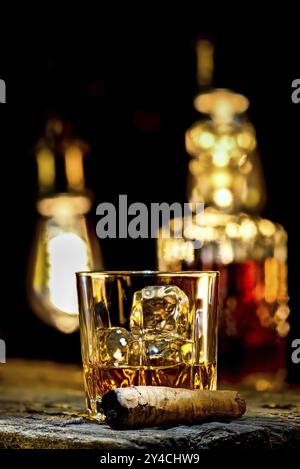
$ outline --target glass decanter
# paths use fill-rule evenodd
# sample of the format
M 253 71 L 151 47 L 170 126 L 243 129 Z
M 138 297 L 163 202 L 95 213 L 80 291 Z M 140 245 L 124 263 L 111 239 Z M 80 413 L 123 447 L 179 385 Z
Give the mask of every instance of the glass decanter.
M 249 103 L 246 97 L 224 89 L 217 89 L 198 95 L 195 100 L 195 109 L 210 116 L 197 122 L 186 132 L 186 148 L 191 158 L 189 166 L 188 185 L 188 201 L 205 203 L 204 226 L 200 230 L 195 216 L 194 223 L 181 239 L 161 237 L 158 241 L 158 266 L 161 271 L 194 270 L 219 270 L 221 305 L 219 343 L 219 375 L 221 381 L 243 383 L 253 385 L 259 390 L 281 387 L 286 375 L 286 338 L 290 327 L 288 321 L 289 312 L 287 286 L 287 234 L 282 226 L 258 215 L 264 205 L 266 196 L 264 180 L 256 145 L 255 131 L 244 115 Z M 195 240 L 198 236 L 203 245 L 200 249 L 195 249 Z M 172 233 L 173 221 L 169 227 Z

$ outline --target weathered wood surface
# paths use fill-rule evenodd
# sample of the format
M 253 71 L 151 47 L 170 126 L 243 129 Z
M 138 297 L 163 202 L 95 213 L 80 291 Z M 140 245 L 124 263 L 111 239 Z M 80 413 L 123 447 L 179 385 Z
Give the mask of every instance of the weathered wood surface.
M 84 398 L 81 369 L 77 366 L 48 363 L 10 360 L 7 364 L 0 365 L 0 448 L 59 448 L 144 449 L 164 449 L 177 451 L 191 449 L 197 450 L 205 448 L 300 448 L 300 388 L 287 389 L 281 393 L 256 393 L 247 391 L 243 392 L 248 404 L 247 415 L 236 421 L 225 423 L 216 422 L 199 425 L 121 431 L 113 430 L 104 424 L 100 425 L 84 419 Z

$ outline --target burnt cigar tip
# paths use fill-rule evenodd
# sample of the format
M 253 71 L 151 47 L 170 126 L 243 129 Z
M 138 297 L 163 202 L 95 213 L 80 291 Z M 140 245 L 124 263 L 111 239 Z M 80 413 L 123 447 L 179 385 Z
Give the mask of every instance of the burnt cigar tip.
M 104 394 L 102 398 L 101 405 L 101 409 L 105 415 L 107 424 L 114 428 L 118 428 L 122 427 L 123 421 L 128 415 L 128 409 L 127 409 L 121 405 L 118 398 L 118 394 L 116 390 L 111 390 Z

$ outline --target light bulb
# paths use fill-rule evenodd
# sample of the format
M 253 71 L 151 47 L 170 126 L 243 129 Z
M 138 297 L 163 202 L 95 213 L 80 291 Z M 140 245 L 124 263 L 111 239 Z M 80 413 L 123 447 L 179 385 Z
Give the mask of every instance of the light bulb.
M 29 264 L 28 277 L 28 294 L 30 303 L 34 312 L 46 323 L 65 333 L 73 333 L 78 327 L 78 309 L 75 273 L 79 271 L 93 270 L 103 268 L 100 251 L 95 232 L 86 216 L 91 206 L 91 194 L 84 189 L 83 154 L 83 148 L 80 142 L 74 139 L 66 141 L 62 126 L 52 124 L 53 133 L 40 141 L 38 147 L 36 155 L 40 196 L 36 206 L 39 216 Z M 65 170 L 65 191 L 56 193 L 54 189 L 57 179 L 57 168 L 60 163 Z

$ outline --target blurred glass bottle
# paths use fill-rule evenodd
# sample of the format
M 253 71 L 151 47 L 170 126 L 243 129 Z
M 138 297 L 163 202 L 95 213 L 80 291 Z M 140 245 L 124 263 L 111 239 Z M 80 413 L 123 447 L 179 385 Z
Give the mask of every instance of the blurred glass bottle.
M 258 215 L 266 200 L 265 184 L 256 145 L 255 130 L 243 114 L 250 105 L 246 97 L 223 89 L 214 89 L 197 96 L 194 103 L 197 110 L 210 116 L 195 123 L 186 133 L 186 149 L 191 157 L 188 178 L 188 201 L 205 203 L 204 228 L 198 229 L 196 217 L 184 239 L 158 239 L 158 262 L 160 270 L 219 270 L 221 274 L 221 303 L 219 347 L 220 380 L 225 381 L 253 384 L 260 390 L 281 386 L 286 374 L 286 337 L 289 331 L 288 317 L 289 313 L 287 287 L 287 235 L 283 227 Z M 198 74 L 202 46 L 206 52 L 206 62 L 212 64 L 213 49 L 203 43 L 198 48 Z M 193 242 L 200 233 L 205 245 L 200 249 L 195 249 Z M 202 68 L 205 61 L 202 53 Z M 170 223 L 171 232 L 174 223 Z
M 37 166 L 39 193 L 36 207 L 39 215 L 28 270 L 28 295 L 30 303 L 35 313 L 46 323 L 65 333 L 70 333 L 78 329 L 78 311 L 75 272 L 103 268 L 101 254 L 98 241 L 93 227 L 87 217 L 92 204 L 92 192 L 85 188 L 85 183 L 83 159 L 88 150 L 88 146 L 83 142 L 72 135 L 69 125 L 57 119 L 52 119 L 47 122 L 45 134 L 37 143 L 35 151 Z

